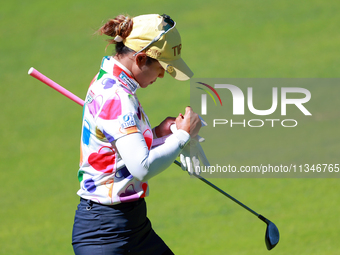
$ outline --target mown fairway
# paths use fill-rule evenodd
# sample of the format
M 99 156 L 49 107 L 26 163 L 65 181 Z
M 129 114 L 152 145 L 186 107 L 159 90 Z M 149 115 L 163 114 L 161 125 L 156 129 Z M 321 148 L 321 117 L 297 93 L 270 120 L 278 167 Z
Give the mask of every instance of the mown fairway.
M 105 53 L 106 38 L 94 34 L 103 22 L 121 13 L 133 16 L 150 13 L 168 14 L 175 20 L 182 37 L 182 55 L 197 77 L 210 78 L 220 77 L 243 78 L 339 78 L 340 20 L 340 2 L 319 0 L 301 1 L 240 0 L 234 1 L 120 1 L 61 0 L 52 2 L 39 0 L 25 1 L 3 1 L 0 10 L 1 33 L 0 52 L 0 93 L 2 108 L 0 125 L 1 135 L 0 161 L 1 181 L 1 208 L 0 254 L 72 254 L 71 235 L 74 213 L 79 200 L 76 194 L 79 186 L 77 176 L 82 111 L 81 107 L 28 75 L 27 71 L 32 66 L 80 97 L 84 99 L 89 82 L 97 72 L 103 56 L 112 54 L 112 46 Z M 174 165 L 150 181 L 150 196 L 147 200 L 149 216 L 155 229 L 176 254 L 240 254 L 267 254 L 264 242 L 265 224 L 240 207 L 199 181 L 191 178 Z M 280 230 L 281 242 L 269 253 L 274 254 L 339 254 L 339 179 L 305 178 L 274 179 L 258 178 L 216 178 L 211 181 L 275 223 Z M 312 95 L 316 103 L 313 109 L 313 121 L 307 132 L 291 132 L 288 143 L 282 145 L 289 164 L 291 158 L 299 158 L 300 153 L 313 156 L 328 152 L 323 163 L 339 163 L 339 88 L 328 88 L 320 99 L 318 92 Z M 167 116 L 177 116 L 190 102 L 190 82 L 179 82 L 167 76 L 138 94 L 152 124 L 156 125 Z M 229 135 L 231 141 L 225 156 L 250 164 L 258 151 L 251 150 L 253 143 L 261 141 L 263 150 L 270 158 L 275 157 L 275 150 L 266 147 L 266 142 L 253 136 L 251 132 L 235 132 L 236 136 Z

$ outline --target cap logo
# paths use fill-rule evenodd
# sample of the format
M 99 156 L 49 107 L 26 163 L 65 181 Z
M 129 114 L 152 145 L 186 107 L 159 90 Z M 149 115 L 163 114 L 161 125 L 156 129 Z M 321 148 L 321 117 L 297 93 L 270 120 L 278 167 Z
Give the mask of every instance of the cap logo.
M 161 53 L 159 50 L 155 49 L 153 49 L 149 48 L 146 52 L 149 57 L 156 59 L 160 57 Z
M 175 57 L 177 52 L 177 55 L 180 55 L 181 50 L 182 46 L 181 44 L 177 45 L 171 48 L 174 50 L 174 55 Z
M 166 68 L 166 72 L 170 74 L 174 71 L 174 67 L 172 65 L 168 64 Z

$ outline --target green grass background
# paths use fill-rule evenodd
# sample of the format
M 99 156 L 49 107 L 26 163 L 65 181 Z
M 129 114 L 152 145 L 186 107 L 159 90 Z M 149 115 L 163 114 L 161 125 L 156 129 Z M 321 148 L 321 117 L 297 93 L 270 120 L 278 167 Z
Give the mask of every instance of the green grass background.
M 1 221 L 0 242 L 0 254 L 72 254 L 71 235 L 74 213 L 79 199 L 76 194 L 78 188 L 77 171 L 79 155 L 80 129 L 82 108 L 26 74 L 31 65 L 80 97 L 84 99 L 88 85 L 98 69 L 102 56 L 112 54 L 111 46 L 105 53 L 105 38 L 93 34 L 104 21 L 121 13 L 133 16 L 148 13 L 169 14 L 176 22 L 182 37 L 183 57 L 195 73 L 195 77 L 282 78 L 316 78 L 339 77 L 340 15 L 340 3 L 336 1 L 311 0 L 307 1 L 272 1 L 268 0 L 210 1 L 117 1 L 61 0 L 52 2 L 39 0 L 25 1 L 12 0 L 3 2 L 0 9 L 0 53 L 1 145 L 0 150 L 1 196 L 0 217 Z M 168 170 L 150 181 L 150 196 L 147 200 L 149 216 L 155 229 L 176 254 L 268 254 L 264 242 L 265 225 L 251 214 L 199 181 L 191 178 L 175 166 L 171 166 Z M 252 208 L 272 220 L 279 228 L 281 235 L 280 243 L 270 254 L 338 254 L 340 246 L 338 240 L 340 206 L 339 205 L 339 179 L 213 179 L 214 183 Z M 175 116 L 189 104 L 189 82 L 179 82 L 167 76 L 147 89 L 139 91 L 138 95 L 153 125 L 157 124 L 167 116 Z M 321 119 L 322 123 L 314 133 L 323 137 L 322 142 L 332 141 L 333 151 L 332 161 L 339 160 L 339 139 L 335 128 L 327 129 L 329 118 Z M 305 147 L 291 147 L 291 151 L 310 150 L 315 154 L 322 149 L 307 143 Z M 245 147 L 248 135 L 239 137 L 240 145 L 235 148 L 240 156 Z M 324 102 L 331 108 L 334 102 L 325 98 Z M 303 139 L 311 139 L 306 135 Z

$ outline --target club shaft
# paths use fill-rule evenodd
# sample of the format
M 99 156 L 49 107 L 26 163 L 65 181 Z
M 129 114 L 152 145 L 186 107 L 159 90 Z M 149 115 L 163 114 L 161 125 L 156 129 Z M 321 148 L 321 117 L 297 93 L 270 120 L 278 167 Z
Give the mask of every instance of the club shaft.
M 219 192 L 233 201 L 241 206 L 245 209 L 252 213 L 253 214 L 258 217 L 260 216 L 262 215 L 260 215 L 245 205 L 230 195 L 204 178 L 199 175 L 198 175 L 195 173 L 193 173 L 194 176 Z M 181 164 L 176 160 L 174 163 L 179 166 L 181 166 Z
M 64 88 L 63 87 L 47 77 L 32 67 L 32 68 L 29 69 L 28 74 L 44 83 L 57 91 L 70 99 L 78 104 L 82 106 L 84 105 L 84 101 L 80 98 L 75 95 L 71 92 Z

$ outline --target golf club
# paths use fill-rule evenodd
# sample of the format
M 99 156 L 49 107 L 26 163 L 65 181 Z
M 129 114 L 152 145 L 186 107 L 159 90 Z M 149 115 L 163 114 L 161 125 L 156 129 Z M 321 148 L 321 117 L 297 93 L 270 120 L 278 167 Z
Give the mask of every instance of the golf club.
M 275 224 L 263 216 L 254 211 L 233 197 L 216 186 L 204 178 L 194 172 L 193 175 L 197 178 L 216 190 L 233 201 L 241 206 L 256 216 L 261 220 L 267 224 L 265 235 L 265 242 L 268 250 L 272 249 L 276 246 L 279 241 L 279 231 Z M 56 90 L 70 99 L 82 106 L 84 105 L 84 101 L 75 95 L 58 84 L 42 74 L 38 71 L 32 67 L 28 70 L 28 74 L 37 79 L 41 81 L 52 88 Z M 181 167 L 181 163 L 175 160 L 175 164 Z
M 194 172 L 193 172 L 192 176 L 193 175 L 200 180 L 207 184 L 211 187 L 238 204 L 256 216 L 261 220 L 267 224 L 267 226 L 265 236 L 265 242 L 268 250 L 272 249 L 276 246 L 279 241 L 279 233 L 278 229 L 275 224 L 263 216 L 254 211 L 233 197 L 210 182 L 204 178 Z M 176 160 L 174 163 L 179 166 L 181 167 L 181 163 Z
M 28 72 L 28 74 L 44 83 L 57 91 L 70 99 L 78 104 L 82 106 L 84 105 L 84 101 L 72 93 L 44 75 L 32 67 L 31 67 Z

